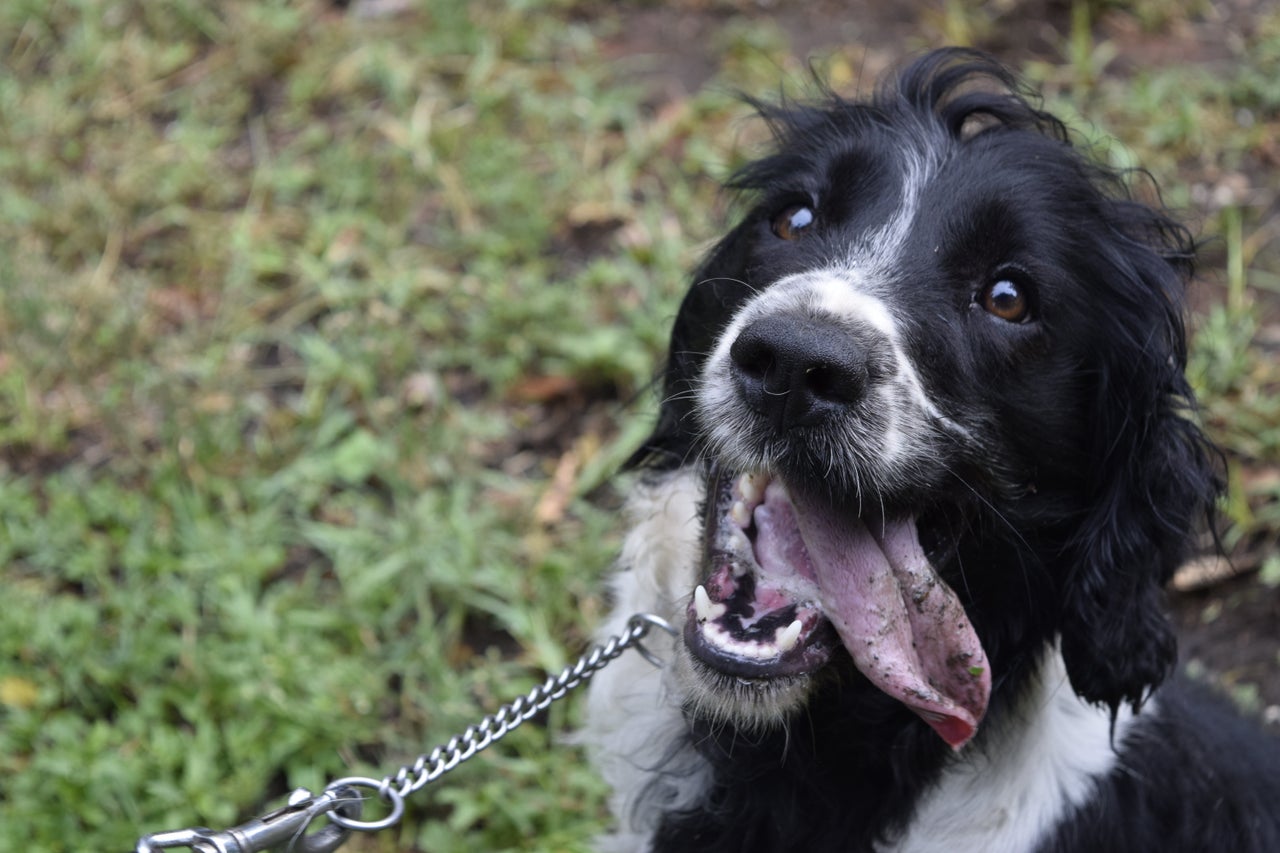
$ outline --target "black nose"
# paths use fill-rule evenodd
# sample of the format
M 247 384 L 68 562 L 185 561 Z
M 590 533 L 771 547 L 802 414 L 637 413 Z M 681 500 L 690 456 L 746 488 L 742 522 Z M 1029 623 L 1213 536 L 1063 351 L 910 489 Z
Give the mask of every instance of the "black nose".
M 817 425 L 862 399 L 871 380 L 867 352 L 850 330 L 831 319 L 789 315 L 773 315 L 756 320 L 743 329 L 730 347 L 732 377 L 736 388 L 747 405 L 765 418 L 780 432 L 796 427 Z

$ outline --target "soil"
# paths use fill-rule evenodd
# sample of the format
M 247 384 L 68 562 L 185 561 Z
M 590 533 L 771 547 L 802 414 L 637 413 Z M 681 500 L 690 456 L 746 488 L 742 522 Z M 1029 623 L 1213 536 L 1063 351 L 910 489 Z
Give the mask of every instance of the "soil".
M 938 40 L 943 23 L 942 4 L 921 0 L 885 3 L 874 0 L 822 0 L 796 5 L 766 0 L 673 0 L 659 5 L 636 0 L 608 6 L 620 24 L 604 47 L 609 58 L 632 61 L 650 92 L 656 112 L 695 93 L 712 80 L 717 66 L 713 50 L 723 29 L 763 18 L 788 34 L 793 51 L 802 58 L 839 48 L 858 58 L 864 86 L 909 55 Z M 1246 571 L 1224 580 L 1195 582 L 1170 592 L 1170 609 L 1180 632 L 1181 657 L 1186 672 L 1219 685 L 1274 730 L 1280 732 L 1280 591 L 1262 583 L 1255 571 Z M 1198 64 L 1211 71 L 1232 58 L 1231 46 L 1250 33 L 1271 0 L 1226 0 L 1211 5 L 1203 16 L 1173 15 L 1161 25 L 1143 24 L 1123 9 L 1139 4 L 1089 4 L 1107 9 L 1093 24 L 1096 38 L 1110 41 L 1119 49 L 1102 73 L 1124 78 L 1140 68 Z M 1032 60 L 1061 65 L 1071 26 L 1070 0 L 997 0 L 984 6 L 991 16 L 973 42 L 1016 66 Z M 1265 162 L 1251 163 L 1255 206 L 1280 227 L 1280 194 Z M 1183 177 L 1192 186 L 1214 187 L 1221 177 L 1196 173 L 1191 166 Z M 1280 300 L 1271 297 L 1262 314 L 1268 324 L 1280 319 Z M 1209 281 L 1206 301 L 1221 299 L 1220 286 Z M 1205 267 L 1220 266 L 1219 259 L 1208 258 Z

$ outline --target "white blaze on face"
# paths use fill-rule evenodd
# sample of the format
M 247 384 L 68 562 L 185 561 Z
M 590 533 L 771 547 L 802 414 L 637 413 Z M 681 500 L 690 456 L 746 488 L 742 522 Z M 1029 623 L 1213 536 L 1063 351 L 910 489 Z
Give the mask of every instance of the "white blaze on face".
M 739 310 L 719 338 L 705 366 L 696 399 L 696 410 L 717 456 L 737 469 L 773 468 L 776 461 L 766 457 L 760 447 L 745 446 L 758 417 L 741 399 L 734 388 L 730 348 L 744 330 L 759 319 L 782 315 L 831 318 L 868 342 L 883 373 L 869 390 L 862 411 L 873 414 L 874 427 L 863 421 L 846 428 L 847 436 L 831 435 L 832 442 L 851 448 L 845 463 L 856 459 L 865 468 L 846 480 L 877 483 L 897 483 L 923 460 L 934 458 L 940 433 L 966 441 L 977 440 L 970 431 L 947 416 L 932 397 L 905 344 L 904 312 L 934 310 L 934 306 L 909 305 L 901 297 L 910 290 L 900 281 L 903 253 L 915 229 L 923 195 L 938 167 L 940 154 L 927 146 L 919 149 L 904 147 L 898 208 L 878 227 L 853 239 L 843 253 L 822 266 L 770 282 L 752 282 L 762 289 Z
M 835 446 L 848 448 L 846 463 L 863 465 L 854 478 L 861 482 L 893 483 L 923 459 L 933 459 L 940 432 L 967 437 L 967 431 L 943 414 L 930 397 L 906 347 L 900 325 L 888 303 L 877 294 L 873 283 L 846 269 L 829 268 L 785 278 L 750 300 L 724 331 L 705 366 L 696 399 L 696 410 L 717 456 L 736 469 L 773 468 L 778 460 L 766 458 L 750 441 L 760 418 L 739 395 L 734 383 L 731 347 L 743 330 L 761 318 L 784 315 L 799 317 L 822 316 L 832 318 L 858 337 L 880 369 L 876 379 L 867 390 L 866 399 L 849 404 L 851 418 L 845 423 L 832 422 L 830 441 Z

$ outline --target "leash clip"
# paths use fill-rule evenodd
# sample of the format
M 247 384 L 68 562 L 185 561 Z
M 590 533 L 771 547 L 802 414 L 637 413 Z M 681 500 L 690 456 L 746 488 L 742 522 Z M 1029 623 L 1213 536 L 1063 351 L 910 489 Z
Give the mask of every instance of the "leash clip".
M 290 795 L 287 805 L 232 829 L 217 831 L 202 827 L 151 834 L 139 840 L 135 853 L 157 853 L 161 850 L 186 847 L 194 853 L 259 853 L 279 846 L 290 853 L 334 853 L 346 840 L 352 830 L 334 820 L 315 833 L 307 834 L 306 830 L 317 817 L 327 814 L 349 820 L 359 818 L 362 809 L 361 798 L 350 787 L 336 785 L 315 796 L 301 787 Z

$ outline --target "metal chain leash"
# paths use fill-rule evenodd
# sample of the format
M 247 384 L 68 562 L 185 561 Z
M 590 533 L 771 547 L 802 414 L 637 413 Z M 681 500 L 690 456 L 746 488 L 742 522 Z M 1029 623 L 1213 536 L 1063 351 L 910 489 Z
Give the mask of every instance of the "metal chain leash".
M 137 842 L 136 853 L 155 853 L 160 850 L 185 847 L 196 853 L 257 853 L 281 846 L 290 853 L 332 853 L 346 841 L 352 831 L 375 832 L 396 825 L 404 815 L 405 799 L 476 755 L 584 683 L 632 646 L 647 660 L 660 667 L 663 662 L 640 643 L 654 627 L 674 635 L 676 630 L 667 622 L 654 614 L 642 613 L 631 616 L 623 633 L 595 646 L 572 664 L 453 738 L 380 780 L 367 777 L 347 777 L 330 782 L 318 796 L 304 789 L 295 790 L 284 807 L 232 829 L 217 831 L 201 827 L 146 835 Z M 360 820 L 365 795 L 359 789 L 373 791 L 388 805 L 388 815 L 377 821 Z M 308 835 L 310 825 L 322 815 L 330 822 L 321 829 Z

